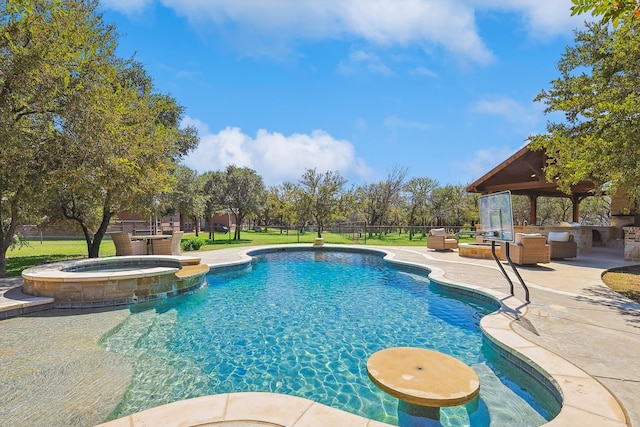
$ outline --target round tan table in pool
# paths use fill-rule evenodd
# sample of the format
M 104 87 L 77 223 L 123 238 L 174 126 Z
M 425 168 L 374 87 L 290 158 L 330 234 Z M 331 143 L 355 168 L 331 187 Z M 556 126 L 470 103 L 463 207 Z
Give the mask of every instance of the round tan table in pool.
M 396 347 L 379 351 L 373 354 L 367 361 L 367 374 L 374 384 L 387 393 L 405 402 L 424 407 L 433 408 L 429 413 L 431 418 L 439 419 L 439 408 L 460 405 L 470 402 L 478 396 L 480 384 L 477 374 L 467 365 L 455 358 L 438 352 L 420 348 L 402 347 Z

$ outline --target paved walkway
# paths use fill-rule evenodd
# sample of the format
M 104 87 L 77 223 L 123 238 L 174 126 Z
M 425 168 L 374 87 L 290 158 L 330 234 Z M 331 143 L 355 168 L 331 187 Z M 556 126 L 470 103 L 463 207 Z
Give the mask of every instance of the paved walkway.
M 601 274 L 605 269 L 627 264 L 623 260 L 622 251 L 596 247 L 592 254 L 581 254 L 574 260 L 558 261 L 533 267 L 520 267 L 520 272 L 531 292 L 527 313 L 512 323 L 510 327 L 523 337 L 572 362 L 605 386 L 614 394 L 626 410 L 630 425 L 640 426 L 640 368 L 640 306 L 613 292 L 601 282 Z M 398 260 L 417 263 L 444 270 L 444 280 L 459 283 L 481 286 L 488 289 L 508 293 L 508 285 L 494 261 L 458 257 L 457 252 L 433 252 L 421 247 L 386 247 Z M 6 310 L 13 300 L 18 304 L 24 304 L 25 296 L 14 287 L 21 285 L 19 280 L 8 282 L 0 279 L 0 310 Z M 201 253 L 202 261 L 212 265 L 242 261 L 236 248 Z M 523 293 L 513 275 L 517 297 L 524 301 Z

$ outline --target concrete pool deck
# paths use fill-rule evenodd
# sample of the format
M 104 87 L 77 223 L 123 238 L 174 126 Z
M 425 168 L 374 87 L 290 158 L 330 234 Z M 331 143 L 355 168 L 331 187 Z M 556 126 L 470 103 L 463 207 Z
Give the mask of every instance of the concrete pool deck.
M 529 287 L 532 296 L 526 314 L 511 321 L 510 328 L 523 338 L 571 362 L 613 393 L 626 412 L 627 422 L 620 413 L 603 417 L 597 425 L 640 425 L 640 364 L 636 362 L 640 356 L 640 306 L 613 292 L 603 284 L 600 278 L 605 269 L 628 264 L 623 260 L 622 251 L 596 247 L 592 254 L 580 254 L 575 260 L 557 261 L 533 267 L 520 267 L 519 271 Z M 395 260 L 429 266 L 442 271 L 441 281 L 480 286 L 492 291 L 508 293 L 508 285 L 493 260 L 461 258 L 456 252 L 435 252 L 422 247 L 384 247 Z M 19 290 L 20 280 L 0 280 L 0 309 L 5 312 L 15 305 L 31 303 Z M 247 247 L 198 253 L 203 263 L 214 265 L 240 262 Z M 23 425 L 43 425 L 62 424 L 51 421 L 55 411 L 31 407 L 29 421 L 25 419 Z M 18 327 L 32 317 L 46 316 L 46 312 L 0 322 L 0 349 L 6 349 L 5 331 L 12 327 Z M 95 405 L 96 398 L 86 398 L 91 391 L 91 376 L 104 375 L 103 369 L 98 365 L 89 374 L 87 389 L 70 391 L 79 404 L 85 398 Z M 25 333 L 19 348 L 12 349 L 15 357 L 21 357 L 21 350 L 27 351 L 37 339 L 34 330 L 33 335 Z M 337 416 L 332 409 L 308 404 L 304 414 L 314 413 Z M 295 418 L 296 424 L 289 422 L 282 425 L 314 425 L 322 425 L 322 418 Z M 14 413 L 5 405 L 0 407 L 0 421 L 6 414 L 15 426 L 20 411 Z M 583 397 L 583 405 L 591 405 L 594 423 L 598 418 L 601 402 L 589 402 L 588 395 Z M 7 365 L 0 363 L 0 378 L 5 376 L 5 369 L 14 370 L 4 353 L 2 359 L 7 361 Z M 571 422 L 553 425 L 585 425 L 586 420 L 573 417 Z M 189 413 L 194 413 L 191 401 L 183 401 L 185 418 Z M 353 425 L 353 414 L 344 414 L 343 425 Z M 181 413 L 181 403 L 171 404 L 172 413 Z M 524 299 L 519 283 L 515 281 L 516 297 Z M 137 425 L 131 415 L 122 425 Z M 25 372 L 38 369 L 23 361 Z M 114 387 L 112 401 L 117 400 L 120 387 Z M 160 415 L 163 411 L 149 410 L 142 413 Z M 253 415 L 257 407 L 244 404 Z M 216 421 L 233 421 L 241 418 L 216 419 Z M 94 425 L 104 419 L 104 415 L 92 421 Z M 42 418 L 35 417 L 34 411 L 42 411 Z M 368 250 L 378 248 L 373 246 L 365 246 Z M 85 310 L 88 318 L 91 311 Z M 270 421 L 266 415 L 263 421 Z M 11 372 L 15 376 L 21 373 Z M 253 396 L 253 401 L 260 400 Z

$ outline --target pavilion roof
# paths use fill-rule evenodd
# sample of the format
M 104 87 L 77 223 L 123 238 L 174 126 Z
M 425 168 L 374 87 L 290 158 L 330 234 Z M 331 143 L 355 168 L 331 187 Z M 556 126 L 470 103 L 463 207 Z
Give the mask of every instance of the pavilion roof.
M 546 154 L 542 151 L 531 151 L 527 145 L 467 187 L 467 192 L 480 193 L 485 194 L 508 190 L 517 195 L 529 195 L 555 197 L 569 197 L 570 195 L 559 190 L 554 182 L 547 181 L 543 168 L 547 162 Z M 595 185 L 590 181 L 582 181 L 571 187 L 572 196 L 582 198 L 591 195 Z

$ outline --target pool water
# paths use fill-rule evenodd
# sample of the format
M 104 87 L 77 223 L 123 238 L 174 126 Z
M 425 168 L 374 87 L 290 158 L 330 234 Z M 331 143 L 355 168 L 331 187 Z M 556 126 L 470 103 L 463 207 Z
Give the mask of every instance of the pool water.
M 106 348 L 127 357 L 135 367 L 132 384 L 111 419 L 177 400 L 211 394 L 250 391 L 266 391 L 300 396 L 373 419 L 394 424 L 398 423 L 398 401 L 376 388 L 366 374 L 366 360 L 375 352 L 388 347 L 403 346 L 421 347 L 447 353 L 470 365 L 481 378 L 480 409 L 469 415 L 464 407 L 442 408 L 442 424 L 448 426 L 478 426 L 499 425 L 538 426 L 559 412 L 559 405 L 534 381 L 512 369 L 510 377 L 495 368 L 507 363 L 485 345 L 479 327 L 480 318 L 497 307 L 472 301 L 429 283 L 424 274 L 393 268 L 378 255 L 324 251 L 272 252 L 258 256 L 249 267 L 208 274 L 208 286 L 192 294 L 135 307 L 123 325 L 103 338 L 102 343 Z

